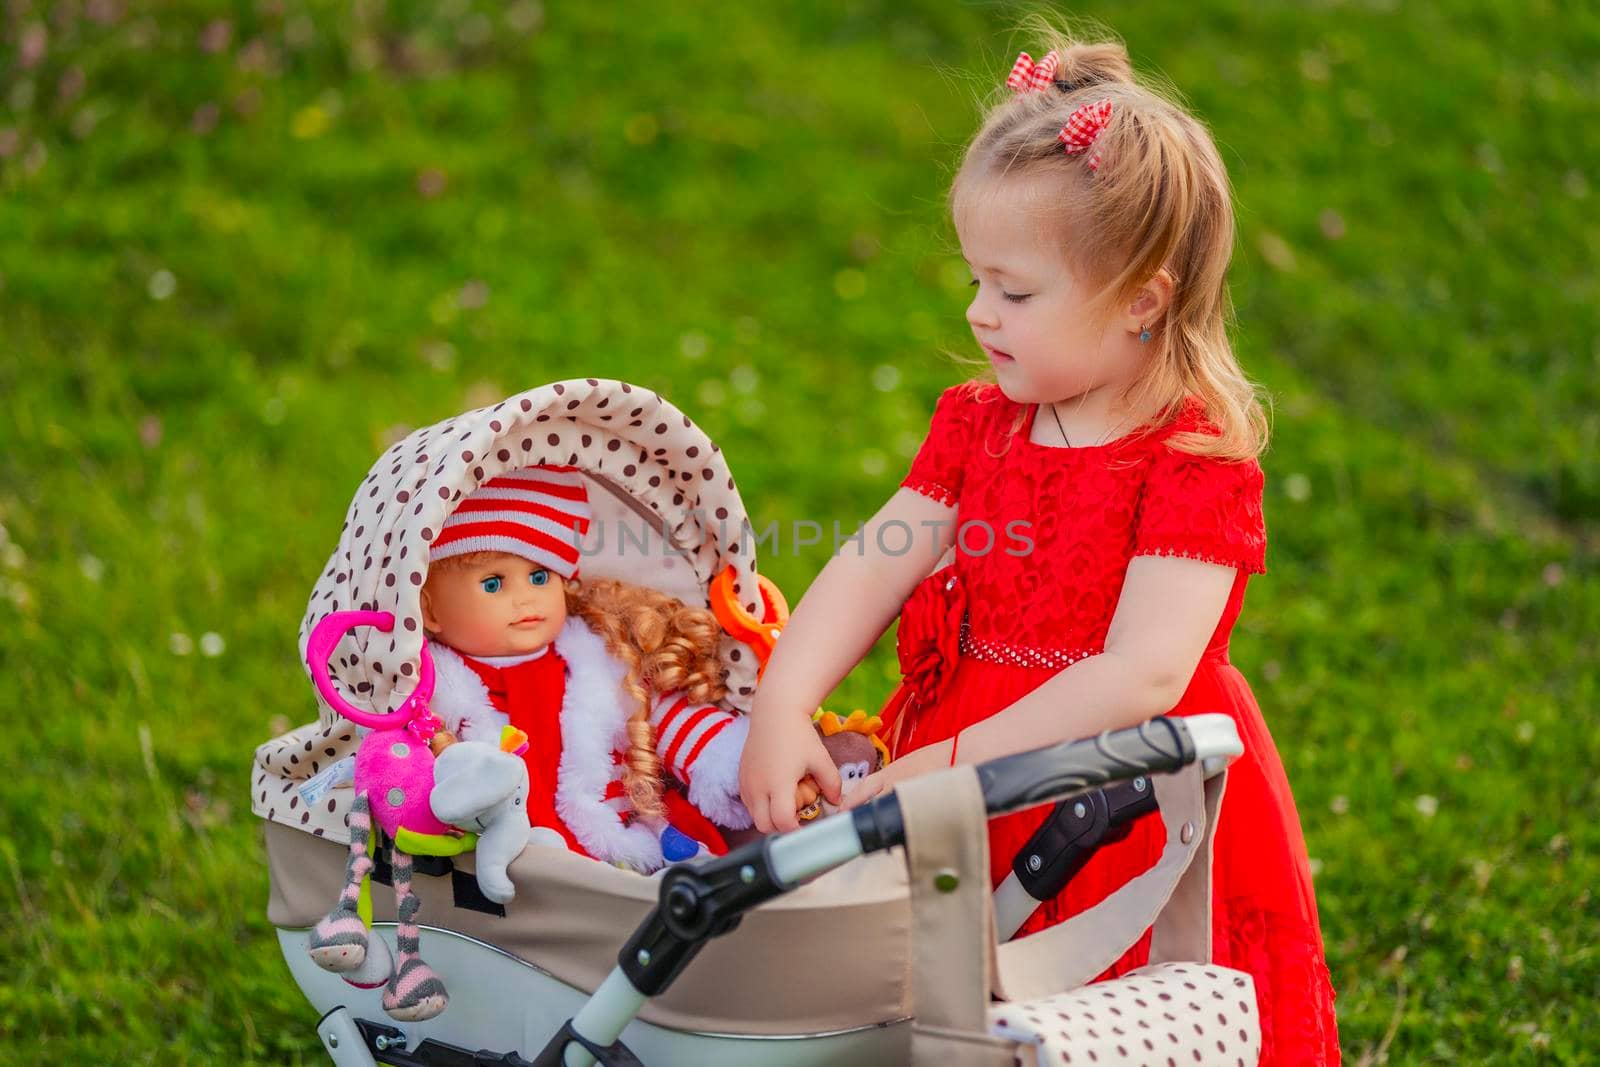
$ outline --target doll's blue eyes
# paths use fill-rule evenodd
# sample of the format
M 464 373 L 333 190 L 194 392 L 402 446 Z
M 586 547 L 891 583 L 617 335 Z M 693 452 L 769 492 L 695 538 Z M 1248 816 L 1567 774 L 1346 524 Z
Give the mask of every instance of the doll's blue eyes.
M 480 581 L 480 586 L 486 593 L 493 594 L 499 592 L 503 585 L 503 578 L 497 575 L 485 578 Z M 548 571 L 540 569 L 529 574 L 529 581 L 531 585 L 538 587 L 546 586 L 551 578 Z

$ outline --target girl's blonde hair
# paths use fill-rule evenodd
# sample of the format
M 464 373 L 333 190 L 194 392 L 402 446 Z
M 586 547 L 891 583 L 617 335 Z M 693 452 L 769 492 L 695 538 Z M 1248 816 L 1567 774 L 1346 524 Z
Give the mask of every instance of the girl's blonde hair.
M 1183 451 L 1229 459 L 1254 458 L 1266 447 L 1268 428 L 1260 394 L 1238 365 L 1225 328 L 1230 312 L 1225 279 L 1234 241 L 1234 221 L 1228 175 L 1208 130 L 1178 103 L 1173 91 L 1137 80 L 1124 45 L 1115 40 L 1078 41 L 1039 17 L 1025 22 L 1031 54 L 1040 62 L 1053 50 L 1060 60 L 1052 83 L 1041 90 L 1014 93 L 1003 85 L 962 159 L 950 191 L 950 210 L 959 225 L 1000 180 L 1021 179 L 1045 183 L 1044 225 L 1058 240 L 1076 274 L 1099 288 L 1090 307 L 1102 320 L 1127 303 L 1164 267 L 1173 279 L 1173 296 L 1162 321 L 1150 324 L 1153 351 L 1145 369 L 1123 396 L 1131 411 L 1155 411 L 1152 430 L 1175 420 L 1187 395 L 1196 397 L 1221 433 L 1173 433 L 1169 443 Z M 1068 155 L 1057 136 L 1075 108 L 1103 100 L 1112 102 L 1110 123 L 1093 145 L 1101 160 L 1094 171 L 1087 164 L 1090 153 Z

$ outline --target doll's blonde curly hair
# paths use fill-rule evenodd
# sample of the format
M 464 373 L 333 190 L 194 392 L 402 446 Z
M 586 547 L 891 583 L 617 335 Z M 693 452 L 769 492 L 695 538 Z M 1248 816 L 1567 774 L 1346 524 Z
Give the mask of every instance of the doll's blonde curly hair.
M 626 794 L 637 814 L 650 818 L 662 814 L 663 769 L 656 752 L 656 735 L 650 720 L 651 693 L 681 693 L 697 704 L 718 703 L 726 694 L 726 670 L 717 653 L 723 630 L 710 610 L 694 608 L 658 590 L 607 579 L 568 581 L 566 595 L 568 616 L 580 618 L 605 641 L 608 651 L 626 667 L 625 692 L 638 705 L 626 724 L 629 743 L 623 779 Z

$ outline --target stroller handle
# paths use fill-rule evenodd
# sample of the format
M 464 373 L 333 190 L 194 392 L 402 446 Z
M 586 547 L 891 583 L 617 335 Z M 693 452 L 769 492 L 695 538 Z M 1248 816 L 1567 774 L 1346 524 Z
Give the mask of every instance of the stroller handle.
M 377 729 L 403 728 L 425 710 L 433 693 L 435 681 L 434 666 L 425 640 L 421 646 L 419 680 L 412 692 L 396 711 L 380 714 L 355 707 L 339 692 L 329 675 L 328 665 L 335 648 L 349 631 L 359 626 L 372 626 L 384 633 L 392 631 L 394 624 L 393 613 L 372 611 L 340 611 L 331 614 L 317 623 L 308 639 L 306 659 L 314 685 L 321 696 L 336 712 L 359 725 Z
M 1049 802 L 1066 799 L 1094 788 L 1144 775 L 1176 772 L 1197 761 L 1227 760 L 1244 752 L 1235 726 L 1229 716 L 1214 714 L 1183 717 L 1160 716 L 1135 726 L 994 759 L 975 767 L 987 812 L 991 818 Z M 850 812 L 864 852 L 903 845 L 905 834 L 898 799 L 891 793 Z
M 658 904 L 633 933 L 619 955 L 619 964 L 587 1004 L 533 1061 L 535 1067 L 586 1067 L 600 1059 L 608 1063 L 627 1062 L 612 1045 L 646 999 L 664 991 L 709 939 L 732 931 L 745 913 L 800 883 L 867 853 L 903 845 L 906 836 L 899 798 L 891 791 L 850 812 L 824 818 L 792 832 L 754 841 L 713 860 L 674 866 L 663 875 Z M 1225 714 L 1159 717 L 1133 727 L 992 760 L 976 768 L 987 812 L 992 817 L 1035 805 L 1068 798 L 1100 786 L 1145 775 L 1176 772 L 1197 761 L 1223 762 L 1244 752 L 1234 722 Z

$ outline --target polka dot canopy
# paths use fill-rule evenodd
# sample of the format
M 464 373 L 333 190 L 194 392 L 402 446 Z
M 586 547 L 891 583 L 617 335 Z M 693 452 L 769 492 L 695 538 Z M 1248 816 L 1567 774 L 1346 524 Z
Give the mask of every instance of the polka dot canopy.
M 744 506 L 722 451 L 683 412 L 651 390 L 608 379 L 574 379 L 545 385 L 411 433 L 379 456 L 355 492 L 336 546 L 313 589 L 298 637 L 302 663 L 310 633 L 316 623 L 337 610 L 391 611 L 397 622 L 390 634 L 363 627 L 346 636 L 330 658 L 332 677 L 351 701 L 382 711 L 394 709 L 413 687 L 422 639 L 420 593 L 426 574 L 430 546 L 461 499 L 495 476 L 535 465 L 570 466 L 584 475 L 591 501 L 603 503 L 613 518 L 609 555 L 593 529 L 584 541 L 583 577 L 613 577 L 651 585 L 696 606 L 709 606 L 708 587 L 716 576 L 731 566 L 735 593 L 745 610 L 759 616 L 754 545 Z M 720 652 L 728 671 L 728 705 L 746 711 L 755 685 L 756 661 L 737 641 L 727 637 Z M 325 704 L 321 709 L 322 725 L 332 725 L 337 717 Z

